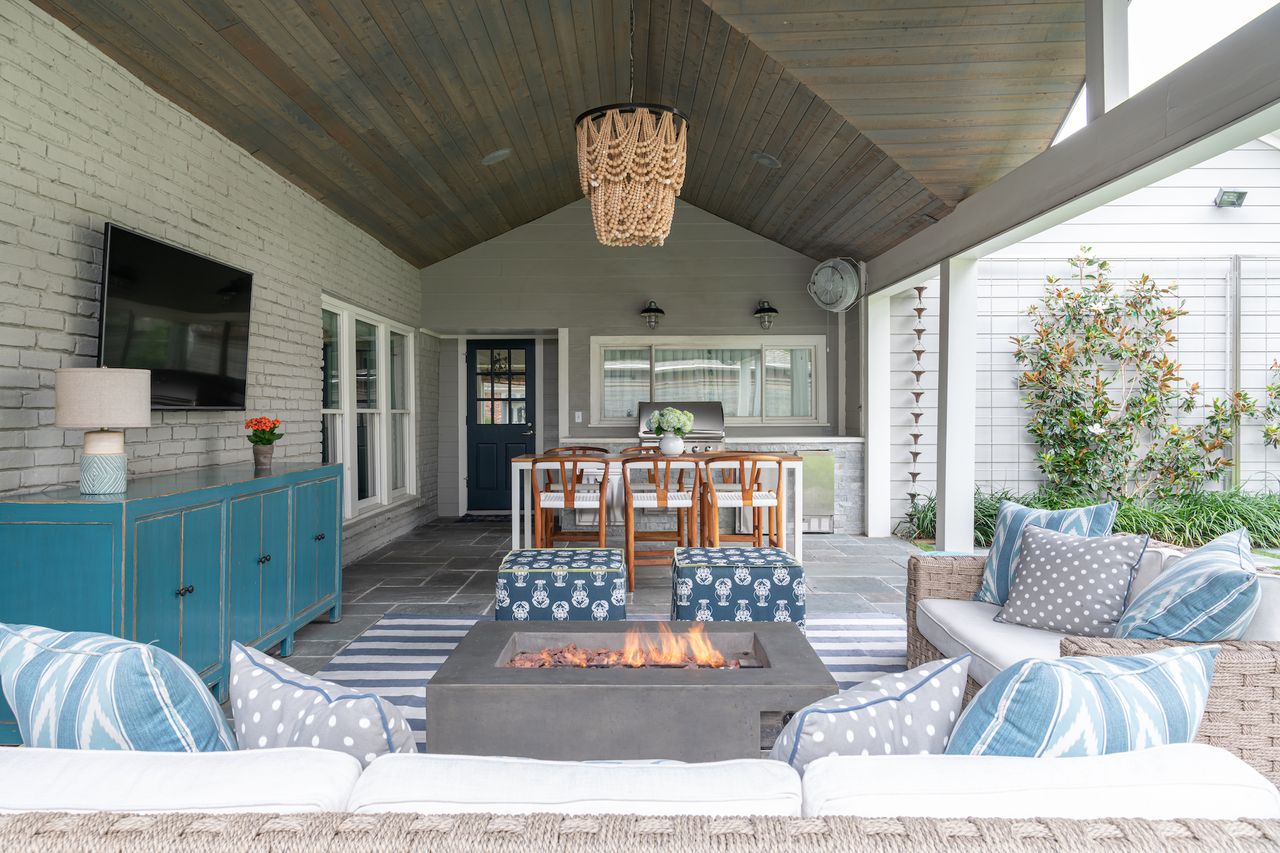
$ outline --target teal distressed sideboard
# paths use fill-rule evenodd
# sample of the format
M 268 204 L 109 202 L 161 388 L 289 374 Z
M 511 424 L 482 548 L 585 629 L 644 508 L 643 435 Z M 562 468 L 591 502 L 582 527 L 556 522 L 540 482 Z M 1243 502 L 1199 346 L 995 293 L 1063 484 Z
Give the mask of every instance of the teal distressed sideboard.
M 295 630 L 326 612 L 335 623 L 341 616 L 342 473 L 340 465 L 277 463 L 270 473 L 256 472 L 251 464 L 212 467 L 132 479 L 125 494 L 84 497 L 74 488 L 0 498 L 0 622 L 99 632 L 155 644 L 185 660 L 222 699 L 226 697 L 229 645 L 232 640 L 265 649 L 280 644 L 283 657 L 291 654 Z M 0 696 L 0 745 L 21 742 L 14 716 Z

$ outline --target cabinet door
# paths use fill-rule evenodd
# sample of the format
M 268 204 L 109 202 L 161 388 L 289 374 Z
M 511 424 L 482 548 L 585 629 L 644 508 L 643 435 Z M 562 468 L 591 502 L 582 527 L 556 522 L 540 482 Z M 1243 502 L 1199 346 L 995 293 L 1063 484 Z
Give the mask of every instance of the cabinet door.
M 228 642 L 232 640 L 250 644 L 259 639 L 261 623 L 261 571 L 264 564 L 260 562 L 263 552 L 261 547 L 262 531 L 262 496 L 254 495 L 233 500 L 230 504 L 230 549 L 227 573 L 230 635 Z
M 288 488 L 262 494 L 262 551 L 264 559 L 261 574 L 261 630 L 259 636 L 263 636 L 284 626 L 289 617 L 290 535 L 290 494 Z
M 132 596 L 132 590 L 125 590 L 121 556 L 122 529 L 118 523 L 7 522 L 0 523 L 0 622 L 39 625 L 59 630 L 82 630 L 121 635 L 130 633 L 133 627 L 124 623 L 124 601 Z
M 182 514 L 182 553 L 181 587 L 187 591 L 181 598 L 181 657 L 202 675 L 219 666 L 227 650 L 222 638 L 221 620 L 223 544 L 221 503 L 186 510 Z
M 295 545 L 294 580 L 294 614 L 299 615 L 320 601 L 337 592 L 338 578 L 339 496 L 338 479 L 329 479 L 303 484 L 295 489 L 294 539 Z
M 182 515 L 175 513 L 141 518 L 134 523 L 134 555 L 136 610 L 134 640 L 145 643 L 153 643 L 174 655 L 181 656 L 181 636 L 180 603 L 182 539 Z

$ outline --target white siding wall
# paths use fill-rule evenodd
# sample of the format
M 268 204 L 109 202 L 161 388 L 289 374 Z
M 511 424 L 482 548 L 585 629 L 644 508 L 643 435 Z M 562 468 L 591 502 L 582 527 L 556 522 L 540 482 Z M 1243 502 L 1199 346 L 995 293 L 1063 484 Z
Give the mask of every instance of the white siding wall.
M 1175 282 L 1191 314 L 1177 322 L 1175 351 L 1189 380 L 1200 382 L 1205 400 L 1226 394 L 1234 379 L 1232 255 L 1263 255 L 1241 260 L 1240 388 L 1262 398 L 1270 366 L 1280 355 L 1280 151 L 1258 141 L 1230 152 L 993 255 L 980 263 L 977 441 L 977 479 L 984 487 L 1026 492 L 1039 484 L 1034 445 L 1027 434 L 1010 337 L 1030 330 L 1025 309 L 1042 295 L 1047 274 L 1068 279 L 1072 271 L 1065 260 L 1084 244 L 1112 262 L 1114 279 L 1127 281 L 1145 272 L 1162 281 Z M 907 503 L 914 356 L 912 352 L 915 294 L 908 292 L 893 298 L 893 518 L 903 518 Z M 937 376 L 938 284 L 935 278 L 926 293 L 925 386 L 920 491 L 930 495 L 935 489 Z M 1250 486 L 1280 488 L 1280 451 L 1263 447 L 1258 426 L 1245 425 L 1239 446 L 1239 477 Z M 1219 187 L 1248 190 L 1245 208 L 1219 211 L 1211 203 Z

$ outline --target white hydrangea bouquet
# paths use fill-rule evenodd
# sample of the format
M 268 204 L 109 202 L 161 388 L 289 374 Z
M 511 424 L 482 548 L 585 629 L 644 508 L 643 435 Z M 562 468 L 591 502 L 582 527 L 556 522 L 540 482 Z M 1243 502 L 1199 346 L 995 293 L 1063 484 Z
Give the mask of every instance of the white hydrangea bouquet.
M 682 438 L 692 430 L 695 418 L 691 412 L 671 407 L 666 407 L 651 414 L 647 423 L 648 427 L 659 437 L 669 433 Z
M 651 414 L 647 422 L 647 427 L 660 437 L 660 450 L 664 455 L 677 456 L 683 453 L 684 447 L 683 438 L 693 429 L 694 417 L 691 412 L 671 407 L 666 407 Z

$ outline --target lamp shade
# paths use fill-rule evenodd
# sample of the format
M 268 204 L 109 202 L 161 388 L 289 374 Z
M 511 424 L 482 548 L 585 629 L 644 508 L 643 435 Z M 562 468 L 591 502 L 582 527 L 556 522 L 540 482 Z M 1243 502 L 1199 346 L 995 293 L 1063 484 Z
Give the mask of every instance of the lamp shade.
M 150 370 L 107 368 L 63 368 L 55 371 L 55 422 L 58 427 L 77 429 L 133 428 L 151 426 L 151 395 Z

